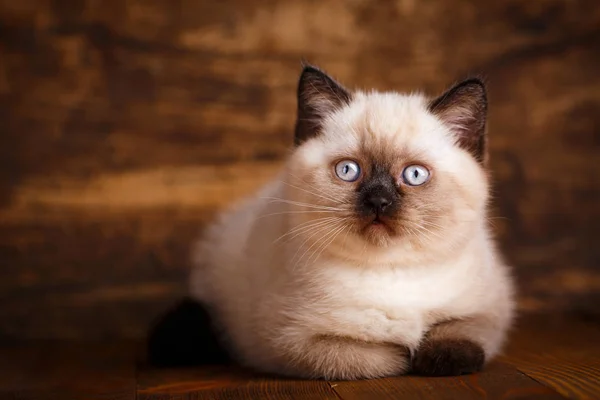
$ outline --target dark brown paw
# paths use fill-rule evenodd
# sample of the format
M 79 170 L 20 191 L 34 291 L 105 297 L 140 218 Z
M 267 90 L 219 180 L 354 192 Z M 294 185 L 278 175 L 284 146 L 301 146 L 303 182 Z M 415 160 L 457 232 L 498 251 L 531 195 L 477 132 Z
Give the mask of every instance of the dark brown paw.
M 412 370 L 414 374 L 429 376 L 454 376 L 473 373 L 479 371 L 483 368 L 485 357 L 484 351 L 481 346 L 469 340 L 463 339 L 448 339 L 444 340 L 427 340 L 421 344 L 412 361 Z

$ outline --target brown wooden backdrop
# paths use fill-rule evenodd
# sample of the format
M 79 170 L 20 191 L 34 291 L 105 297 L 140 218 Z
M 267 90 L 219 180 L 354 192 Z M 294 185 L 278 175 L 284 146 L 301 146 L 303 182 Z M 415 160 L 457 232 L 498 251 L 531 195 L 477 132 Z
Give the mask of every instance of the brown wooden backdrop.
M 600 8 L 595 1 L 546 0 L 489 2 L 460 0 L 400 1 L 175 0 L 0 0 L 0 337 L 103 338 L 113 336 L 140 336 L 153 317 L 185 290 L 188 243 L 214 211 L 270 178 L 290 144 L 294 119 L 296 81 L 302 57 L 320 65 L 353 87 L 438 92 L 459 78 L 476 72 L 488 80 L 491 102 L 490 126 L 492 165 L 496 182 L 496 226 L 502 244 L 519 277 L 522 310 L 569 311 L 600 315 L 600 51 Z

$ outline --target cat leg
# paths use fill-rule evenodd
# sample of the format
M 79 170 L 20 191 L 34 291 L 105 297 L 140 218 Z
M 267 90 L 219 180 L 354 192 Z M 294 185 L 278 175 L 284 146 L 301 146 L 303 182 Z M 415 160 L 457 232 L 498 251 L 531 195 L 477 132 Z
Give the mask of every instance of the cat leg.
M 375 343 L 362 341 L 348 337 L 329 335 L 317 335 L 304 346 L 295 350 L 291 360 L 291 374 L 314 379 L 322 378 L 327 379 L 348 380 L 376 378 L 390 376 L 397 376 L 405 373 L 410 366 L 408 349 L 400 345 L 389 343 Z
M 417 374 L 429 376 L 453 376 L 477 372 L 482 369 L 486 361 L 496 354 L 505 336 L 506 326 L 501 321 L 493 316 L 481 316 L 472 317 L 450 320 L 436 324 L 428 331 L 420 344 L 412 361 L 412 371 Z

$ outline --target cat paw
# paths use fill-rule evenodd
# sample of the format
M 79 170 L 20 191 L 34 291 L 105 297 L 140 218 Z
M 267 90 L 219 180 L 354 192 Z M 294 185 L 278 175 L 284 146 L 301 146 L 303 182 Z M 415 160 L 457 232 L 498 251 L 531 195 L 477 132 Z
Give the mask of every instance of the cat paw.
M 484 351 L 481 346 L 467 339 L 447 339 L 443 340 L 425 340 L 418 349 L 412 360 L 412 372 L 419 375 L 430 376 L 454 376 L 473 373 L 480 371 L 483 367 L 485 359 Z

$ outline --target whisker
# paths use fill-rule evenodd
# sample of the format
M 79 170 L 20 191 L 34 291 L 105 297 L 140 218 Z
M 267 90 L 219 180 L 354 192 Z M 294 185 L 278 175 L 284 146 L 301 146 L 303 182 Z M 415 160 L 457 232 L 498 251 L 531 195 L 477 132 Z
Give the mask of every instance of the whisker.
M 307 259 L 307 264 L 310 264 L 311 261 L 316 254 L 322 249 L 327 246 L 328 240 L 333 237 L 334 237 L 337 232 L 345 227 L 346 226 L 342 225 L 334 229 L 330 232 L 326 238 L 323 238 L 323 240 L 319 241 L 319 245 L 315 249 L 310 255 Z M 316 257 L 314 261 L 315 261 L 319 258 L 317 257 Z
M 349 225 L 343 225 L 335 232 L 331 239 L 326 244 L 322 246 L 321 250 L 316 255 L 313 261 L 317 261 L 325 249 L 330 246 L 341 233 L 345 230 L 349 228 Z M 310 259 L 306 262 L 310 263 Z
M 426 226 L 429 226 L 435 228 L 441 229 L 445 228 L 441 225 L 428 221 L 421 221 L 422 224 Z
M 335 228 L 330 231 L 320 240 L 315 242 L 308 250 L 312 249 L 314 246 L 314 244 L 318 244 L 314 251 L 312 252 L 306 260 L 306 264 L 310 263 L 314 255 L 321 249 L 327 246 L 329 242 L 328 242 L 330 238 L 335 237 L 335 234 L 345 227 L 346 226 L 342 225 L 340 226 Z M 300 258 L 301 261 L 304 258 Z
M 343 247 L 345 247 L 347 238 L 348 238 L 348 236 L 352 229 L 351 225 L 348 225 L 348 229 L 349 228 L 346 232 L 342 246 Z
M 313 204 L 302 202 L 288 200 L 279 198 L 271 197 L 261 197 L 261 199 L 268 200 L 272 200 L 271 203 L 276 202 L 284 203 L 286 204 L 295 205 L 312 208 L 323 209 L 327 210 L 344 211 L 343 209 L 336 207 L 326 206 Z
M 304 188 L 297 186 L 285 181 L 280 181 L 283 183 L 287 185 L 306 192 L 308 193 L 336 203 L 340 202 L 339 201 L 339 199 L 336 199 L 330 196 L 320 193 L 308 190 Z M 318 190 L 318 188 L 315 188 L 314 185 L 313 185 L 301 178 L 288 171 L 288 174 L 293 177 L 301 181 L 306 185 L 310 187 L 311 189 Z
M 327 217 L 322 217 L 303 222 L 296 225 L 289 230 L 292 231 L 303 226 L 309 225 L 313 223 L 327 220 L 331 220 L 340 219 L 340 217 L 336 216 L 331 216 Z
M 322 232 L 326 231 L 330 228 L 328 224 L 324 226 L 316 229 L 314 233 L 307 237 L 298 247 L 292 258 L 291 257 L 290 262 L 296 260 L 296 258 L 301 249 L 309 242 L 311 238 Z M 294 264 L 293 268 L 291 269 L 295 269 L 298 263 L 299 259 Z M 300 258 L 301 259 L 302 257 L 306 252 L 306 250 Z
M 296 261 L 294 265 L 294 268 L 300 264 L 304 257 L 314 246 L 318 244 L 320 245 L 324 239 L 330 235 L 332 231 L 338 228 L 338 226 L 334 225 L 331 229 L 327 230 L 328 226 L 327 226 L 323 229 L 319 230 L 319 232 L 323 232 L 325 229 L 326 233 L 322 235 L 320 239 L 315 241 L 310 247 L 309 246 Z M 314 234 L 313 234 L 305 240 L 301 246 L 302 247 L 306 243 L 313 237 L 316 235 Z M 294 259 L 295 259 L 297 252 L 294 257 Z M 341 221 L 340 224 L 341 226 Z
M 316 193 L 307 189 L 292 184 L 288 182 L 283 181 L 279 181 L 282 183 L 291 187 L 305 192 L 310 194 L 335 203 L 339 202 L 339 200 L 337 200 L 328 196 L 322 194 Z M 311 186 L 312 188 L 312 185 L 308 185 Z
M 440 235 L 432 231 L 424 226 L 420 225 L 419 225 L 414 226 L 418 229 L 421 229 L 421 231 L 424 231 L 435 237 L 439 239 L 443 239 L 444 238 Z
M 324 219 L 322 218 L 315 220 L 310 221 L 300 224 L 281 236 L 272 243 L 275 244 L 280 240 L 287 236 L 294 235 L 287 240 L 292 240 L 296 237 L 305 232 L 323 225 L 332 223 L 339 219 L 339 217 L 328 217 Z
M 264 215 L 259 216 L 256 220 L 257 220 L 270 216 L 280 215 L 291 214 L 297 214 L 318 213 L 339 213 L 339 212 L 331 210 L 302 210 L 300 211 L 288 211 L 272 213 Z

